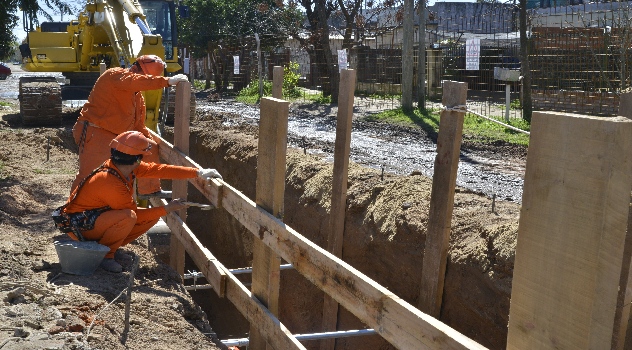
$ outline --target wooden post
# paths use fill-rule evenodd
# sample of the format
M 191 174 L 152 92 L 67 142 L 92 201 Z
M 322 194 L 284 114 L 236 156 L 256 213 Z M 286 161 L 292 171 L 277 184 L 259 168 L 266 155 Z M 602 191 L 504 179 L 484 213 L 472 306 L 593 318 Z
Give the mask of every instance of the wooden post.
M 629 267 L 632 262 L 632 206 L 630 206 L 628 217 L 628 226 L 625 244 L 624 243 L 623 268 L 620 275 L 619 292 L 617 299 L 617 306 L 615 316 L 615 331 L 613 335 L 612 349 L 632 349 L 632 339 L 628 339 L 628 343 L 626 347 L 626 336 L 628 327 L 630 323 L 629 319 L 631 315 L 630 310 L 632 302 L 632 269 Z M 620 100 L 619 115 L 632 120 L 632 93 L 627 92 L 620 95 Z
M 279 66 L 275 66 L 273 69 L 273 80 L 272 93 L 272 97 L 279 99 L 282 99 L 282 95 L 283 79 L 284 79 L 283 74 L 284 74 L 283 67 Z
M 331 204 L 327 250 L 337 257 L 342 259 L 346 207 L 348 171 L 351 135 L 356 71 L 346 69 L 341 71 L 341 77 L 339 93 L 334 158 L 334 166 L 333 170 Z M 324 294 L 322 332 L 337 331 L 337 325 L 338 303 L 328 295 Z M 335 346 L 335 338 L 321 340 L 320 350 L 333 350 Z
M 186 155 L 189 155 L 189 139 L 190 107 L 191 84 L 188 82 L 179 82 L 176 86 L 176 94 L 174 124 L 174 147 Z M 185 253 L 184 246 L 176 239 L 173 236 L 170 240 L 170 266 L 182 276 L 184 275 Z M 179 198 L 186 199 L 188 192 L 187 190 L 188 180 L 173 180 L 172 184 L 173 198 Z M 182 221 L 186 223 L 186 209 L 176 211 Z
M 423 259 L 421 288 L 419 299 L 419 309 L 436 318 L 440 316 L 451 224 L 457 173 L 462 135 L 464 111 L 457 111 L 443 110 L 441 114 L 437 144 L 437 153 L 434 165 L 434 171 L 430 205 L 428 228 Z M 444 81 L 442 104 L 448 108 L 466 105 L 467 83 Z
M 287 131 L 288 126 L 289 102 L 273 98 L 261 98 L 260 117 L 256 189 L 256 197 L 255 201 L 257 205 L 278 218 L 283 218 L 284 192 L 286 165 Z M 251 291 L 256 298 L 268 308 L 272 314 L 278 317 L 278 305 L 280 278 L 280 258 L 261 241 L 268 232 L 262 231 L 259 238 L 253 240 L 253 266 Z M 251 324 L 250 329 L 249 348 L 253 350 L 266 349 L 265 337 L 257 331 L 257 327 Z
M 508 331 L 507 349 L 610 349 L 616 327 L 615 314 L 621 275 L 624 268 L 624 250 L 632 185 L 632 121 L 623 117 L 603 118 L 551 112 L 533 112 L 515 259 Z
M 402 94 L 401 104 L 404 111 L 412 111 L 412 95 L 414 74 L 413 73 L 413 49 L 414 35 L 413 30 L 414 4 L 414 0 L 404 0 L 403 13 L 403 31 L 402 54 L 402 74 L 401 78 Z
M 100 75 L 102 75 L 107 69 L 107 68 L 106 64 L 102 62 L 99 66 L 100 70 Z
M 632 119 L 632 92 L 625 92 L 620 95 L 619 104 L 619 115 L 625 117 L 629 119 Z

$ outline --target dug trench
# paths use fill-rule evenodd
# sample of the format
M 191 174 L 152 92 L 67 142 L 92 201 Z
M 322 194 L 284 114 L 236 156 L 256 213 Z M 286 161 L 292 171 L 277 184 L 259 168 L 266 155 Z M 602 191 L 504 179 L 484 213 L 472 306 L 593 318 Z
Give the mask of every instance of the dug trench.
M 493 349 L 505 349 L 514 257 L 519 215 L 519 204 L 499 201 L 492 204 L 492 199 L 457 186 L 454 204 L 447 267 L 440 320 L 484 346 Z M 432 180 L 415 172 L 407 176 L 390 175 L 351 163 L 349 169 L 347 202 L 343 248 L 343 260 L 412 305 L 417 307 L 429 211 Z M 202 114 L 192 123 L 190 131 L 190 155 L 200 166 L 217 168 L 226 182 L 250 198 L 255 198 L 257 162 L 257 126 L 236 128 L 223 125 L 221 113 Z M 290 148 L 287 152 L 287 164 L 283 220 L 289 226 L 319 246 L 326 246 L 333 164 L 321 156 L 305 154 L 300 150 Z M 222 209 L 204 211 L 190 208 L 187 223 L 205 246 L 229 269 L 251 267 L 253 235 Z M 282 270 L 279 305 L 281 322 L 294 334 L 321 332 L 323 293 L 294 270 Z M 195 301 L 206 311 L 211 325 L 220 339 L 247 337 L 249 324 L 227 300 L 218 298 L 212 290 L 191 291 Z M 378 335 L 337 339 L 336 349 L 392 349 L 391 345 Z M 338 315 L 338 330 L 362 329 L 367 327 L 348 311 L 341 308 Z M 193 186 L 189 186 L 189 201 L 206 202 Z M 319 341 L 308 341 L 303 344 L 309 349 L 317 349 Z M 173 129 L 168 127 L 163 136 L 169 141 L 173 136 Z M 189 263 L 186 269 L 196 269 Z

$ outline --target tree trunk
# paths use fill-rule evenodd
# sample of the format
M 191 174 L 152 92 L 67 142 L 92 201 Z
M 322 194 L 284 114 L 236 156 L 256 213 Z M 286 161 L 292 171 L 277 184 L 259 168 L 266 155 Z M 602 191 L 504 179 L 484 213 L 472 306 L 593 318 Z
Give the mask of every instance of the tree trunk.
M 338 84 L 339 76 L 337 67 L 335 64 L 329 43 L 329 29 L 327 21 L 327 5 L 325 0 L 317 0 L 317 6 L 316 10 L 318 14 L 318 29 L 319 38 L 318 42 L 322 54 L 317 56 L 321 56 L 324 60 L 325 68 L 322 73 L 326 73 L 326 81 L 323 81 L 323 96 L 330 96 L 332 103 L 337 103 L 338 93 Z
M 421 111 L 425 111 L 426 107 L 426 54 L 425 48 L 426 44 L 425 34 L 426 18 L 425 14 L 426 10 L 426 0 L 419 0 L 419 32 L 418 75 L 418 91 L 417 97 L 418 109 Z
M 523 77 L 522 82 L 523 99 L 522 103 L 523 111 L 523 118 L 530 123 L 533 110 L 531 95 L 531 74 L 529 60 L 529 39 L 527 36 L 527 0 L 520 0 L 519 3 L 520 12 L 519 16 L 520 22 L 520 45 L 521 67 L 521 72 Z

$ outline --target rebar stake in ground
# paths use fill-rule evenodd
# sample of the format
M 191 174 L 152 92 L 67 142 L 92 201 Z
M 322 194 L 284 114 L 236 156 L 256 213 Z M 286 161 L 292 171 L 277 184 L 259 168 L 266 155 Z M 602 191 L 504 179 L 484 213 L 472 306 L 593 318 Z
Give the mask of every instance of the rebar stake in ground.
M 124 330 L 122 336 L 122 344 L 125 344 L 126 342 L 130 324 L 129 320 L 130 316 L 130 309 L 132 289 L 136 270 L 139 264 L 139 257 L 136 255 L 134 255 L 133 262 L 133 266 L 131 271 L 127 289 L 127 298 L 125 308 L 125 325 Z

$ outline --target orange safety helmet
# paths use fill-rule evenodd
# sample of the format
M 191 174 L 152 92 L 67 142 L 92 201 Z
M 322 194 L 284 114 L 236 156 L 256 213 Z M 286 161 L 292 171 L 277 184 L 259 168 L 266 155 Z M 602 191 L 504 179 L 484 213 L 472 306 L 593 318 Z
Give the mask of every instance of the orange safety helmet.
M 144 136 L 141 132 L 135 131 L 127 131 L 120 134 L 114 139 L 111 142 L 109 147 L 123 153 L 130 155 L 149 155 L 151 154 L 150 150 L 152 146 L 150 140 Z
M 163 60 L 159 57 L 155 55 L 142 55 L 137 58 L 136 61 L 142 70 L 144 74 L 154 75 L 157 76 L 162 75 L 166 66 Z

